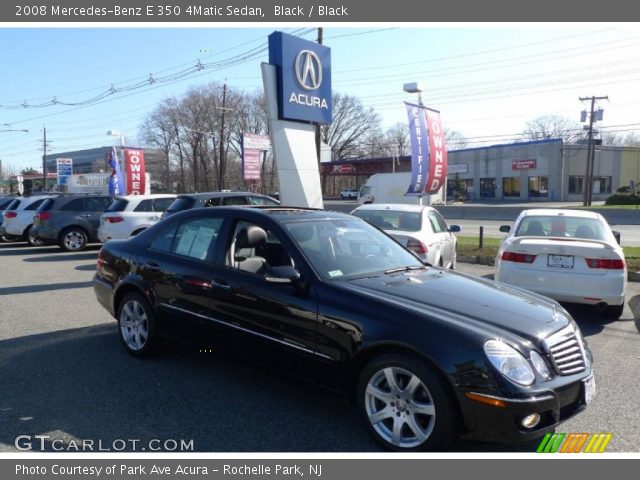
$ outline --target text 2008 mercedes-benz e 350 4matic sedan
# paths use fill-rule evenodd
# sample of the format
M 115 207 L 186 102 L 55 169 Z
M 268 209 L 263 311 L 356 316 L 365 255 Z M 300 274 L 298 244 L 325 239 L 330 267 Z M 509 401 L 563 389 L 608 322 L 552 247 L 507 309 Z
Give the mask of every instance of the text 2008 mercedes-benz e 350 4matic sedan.
M 371 434 L 387 448 L 403 451 L 440 449 L 457 436 L 496 441 L 527 440 L 547 432 L 563 421 L 583 410 L 595 393 L 591 353 L 572 317 L 555 301 L 508 286 L 426 265 L 385 233 L 356 217 L 334 212 L 281 207 L 222 207 L 214 209 L 194 209 L 171 216 L 131 239 L 106 243 L 99 255 L 94 287 L 99 302 L 117 319 L 119 334 L 126 349 L 135 356 L 151 355 L 162 336 L 179 337 L 266 364 L 350 395 Z

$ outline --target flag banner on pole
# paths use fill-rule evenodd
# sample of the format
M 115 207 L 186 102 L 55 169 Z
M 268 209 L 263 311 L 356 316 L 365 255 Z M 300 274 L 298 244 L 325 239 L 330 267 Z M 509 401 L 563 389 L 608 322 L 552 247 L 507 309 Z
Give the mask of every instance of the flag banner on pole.
M 412 171 L 411 182 L 405 195 L 421 196 L 424 194 L 427 178 L 428 171 L 429 139 L 427 131 L 427 125 L 425 113 L 425 107 L 405 102 L 407 110 L 411 142 L 412 162 Z
M 128 195 L 143 195 L 146 193 L 145 189 L 146 185 L 145 178 L 145 168 L 144 151 L 140 149 L 125 149 L 124 152 L 125 161 L 126 183 L 127 188 L 126 191 Z
M 443 187 L 445 183 L 448 169 L 447 158 L 447 153 L 445 141 L 445 136 L 441 121 L 440 113 L 429 109 L 425 109 L 427 121 L 429 151 L 428 164 L 428 175 L 425 189 L 425 193 L 435 193 Z
M 122 174 L 115 147 L 113 147 L 109 153 L 107 162 L 108 166 L 111 170 L 111 175 L 109 179 L 109 195 L 125 195 L 124 180 Z

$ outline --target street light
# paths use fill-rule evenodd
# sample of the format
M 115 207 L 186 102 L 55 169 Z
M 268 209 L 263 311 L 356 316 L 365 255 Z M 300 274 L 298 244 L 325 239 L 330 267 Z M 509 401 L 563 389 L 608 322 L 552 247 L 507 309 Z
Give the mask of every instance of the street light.
M 110 130 L 106 132 L 108 136 L 111 136 L 120 137 L 120 146 L 124 148 L 125 136 L 124 132 L 117 130 Z
M 423 106 L 422 95 L 422 91 L 423 91 L 418 82 L 413 82 L 409 83 L 405 83 L 403 86 L 403 90 L 408 93 L 417 93 L 418 95 L 418 99 L 419 105 Z

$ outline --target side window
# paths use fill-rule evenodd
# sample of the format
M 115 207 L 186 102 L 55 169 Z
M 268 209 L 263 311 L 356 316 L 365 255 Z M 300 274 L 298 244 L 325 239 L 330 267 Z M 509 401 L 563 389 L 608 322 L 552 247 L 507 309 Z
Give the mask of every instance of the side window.
M 219 206 L 220 204 L 220 198 L 218 197 L 213 197 L 215 198 L 211 198 L 205 201 L 204 206 L 207 207 L 212 207 Z
M 148 199 L 141 201 L 138 205 L 134 210 L 136 212 L 150 212 L 152 211 L 153 201 L 152 199 Z
M 25 210 L 35 210 L 43 203 L 45 199 L 41 199 L 34 202 L 25 208 Z
M 247 203 L 246 198 L 243 196 L 230 196 L 232 197 L 227 197 L 223 198 L 222 205 L 230 206 L 231 205 L 246 205 Z
M 61 208 L 61 210 L 66 211 L 83 211 L 84 209 L 84 199 L 82 198 L 78 198 L 68 202 L 68 203 Z
M 153 200 L 152 211 L 157 212 L 165 212 L 174 200 L 174 199 L 170 197 L 168 198 L 160 198 Z
M 156 250 L 167 253 L 171 252 L 171 248 L 176 231 L 176 226 L 174 225 L 170 228 L 166 228 L 160 232 L 160 234 L 155 237 L 149 246 L 150 249 Z
M 85 201 L 86 210 L 92 212 L 102 212 L 106 211 L 112 202 L 110 198 L 106 197 L 86 197 Z
M 289 253 L 277 235 L 269 229 L 251 222 L 241 221 L 236 225 L 230 250 L 231 256 L 228 260 L 228 265 L 232 266 L 240 270 L 260 275 L 264 275 L 269 267 L 282 266 L 292 266 L 294 263 Z M 265 232 L 267 236 L 260 236 L 256 235 L 250 230 L 258 228 Z
M 223 218 L 205 218 L 203 219 L 190 219 L 181 224 L 177 231 L 172 247 L 171 252 L 176 254 L 201 260 L 205 260 L 212 245 L 216 240 L 223 222 Z
M 441 233 L 446 231 L 446 225 L 441 217 L 437 213 L 433 212 L 428 212 L 428 218 L 434 233 Z
M 267 197 L 259 196 L 249 196 L 248 198 L 251 204 L 254 205 L 277 206 L 279 203 L 272 199 Z

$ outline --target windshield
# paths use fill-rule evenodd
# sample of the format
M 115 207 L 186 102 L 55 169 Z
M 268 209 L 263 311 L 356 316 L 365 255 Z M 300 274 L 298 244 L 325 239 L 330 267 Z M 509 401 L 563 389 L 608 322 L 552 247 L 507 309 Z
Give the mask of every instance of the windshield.
M 370 194 L 371 188 L 370 186 L 364 185 L 360 190 L 359 194 L 360 196 L 364 196 Z
M 382 210 L 358 210 L 353 212 L 354 215 L 359 217 L 379 228 L 392 231 L 397 230 L 411 232 L 421 231 L 422 222 L 421 212 Z
M 347 279 L 380 274 L 388 270 L 404 267 L 420 268 L 425 265 L 410 252 L 386 235 L 362 220 L 354 218 L 352 219 L 328 219 L 285 223 L 285 227 L 319 275 L 326 280 Z
M 611 241 L 613 237 L 608 226 L 604 224 L 598 219 L 578 217 L 573 217 L 553 215 L 546 216 L 540 215 L 523 217 L 514 236 L 555 237 L 581 239 L 591 239 L 605 241 Z

